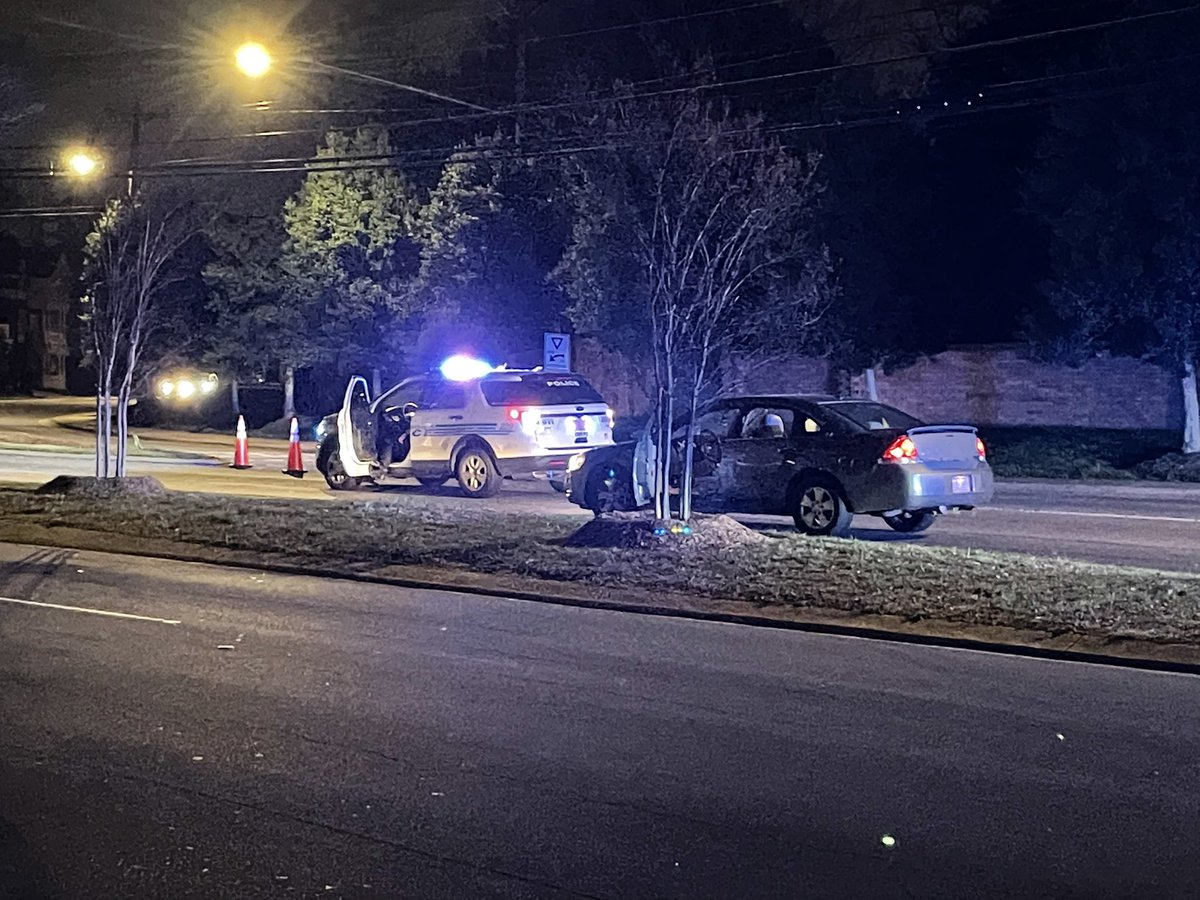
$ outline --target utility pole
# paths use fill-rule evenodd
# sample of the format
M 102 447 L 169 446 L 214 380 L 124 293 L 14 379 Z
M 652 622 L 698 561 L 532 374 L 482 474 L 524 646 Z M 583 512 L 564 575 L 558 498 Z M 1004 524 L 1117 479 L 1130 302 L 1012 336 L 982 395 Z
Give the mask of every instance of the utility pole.
M 130 145 L 128 174 L 126 186 L 126 197 L 133 200 L 137 188 L 136 175 L 140 162 L 142 134 L 143 116 L 140 96 L 134 102 L 131 120 Z

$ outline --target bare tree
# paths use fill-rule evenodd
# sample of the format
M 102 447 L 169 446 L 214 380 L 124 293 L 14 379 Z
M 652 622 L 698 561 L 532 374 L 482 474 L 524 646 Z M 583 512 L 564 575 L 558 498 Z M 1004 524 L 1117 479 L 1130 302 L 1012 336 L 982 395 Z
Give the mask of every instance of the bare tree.
M 125 477 L 128 445 L 128 407 L 141 370 L 143 350 L 162 322 L 163 294 L 172 281 L 171 265 L 193 233 L 187 211 L 181 206 L 154 207 L 137 198 L 111 201 L 86 239 L 83 306 L 88 348 L 97 370 L 96 477 Z M 116 456 L 112 457 L 114 398 L 116 402 Z
M 659 105 L 617 103 L 606 129 L 610 136 L 638 134 L 637 142 L 579 158 L 574 164 L 577 213 L 572 242 L 557 273 L 576 301 L 571 313 L 577 324 L 596 326 L 603 319 L 641 322 L 654 366 L 657 395 L 653 421 L 655 510 L 658 518 L 670 518 L 674 425 L 679 412 L 690 422 L 683 445 L 678 517 L 690 519 L 696 411 L 720 381 L 721 368 L 737 352 L 763 356 L 799 337 L 816 322 L 831 293 L 830 256 L 812 232 L 819 189 L 817 154 L 794 155 L 769 136 L 758 118 L 733 116 L 726 110 L 691 96 Z

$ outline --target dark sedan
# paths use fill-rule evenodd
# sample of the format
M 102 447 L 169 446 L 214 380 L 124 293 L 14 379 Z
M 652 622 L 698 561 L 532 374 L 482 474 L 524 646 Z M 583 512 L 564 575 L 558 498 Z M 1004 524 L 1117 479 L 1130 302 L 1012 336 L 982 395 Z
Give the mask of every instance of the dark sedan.
M 719 399 L 700 410 L 695 429 L 693 504 L 697 511 L 792 516 L 799 530 L 814 535 L 845 535 L 855 514 L 879 515 L 896 531 L 913 533 L 928 529 L 938 514 L 985 504 L 993 494 L 993 476 L 975 428 L 967 425 L 927 425 L 897 409 L 876 402 L 804 396 L 748 396 Z M 637 509 L 649 505 L 652 489 L 654 444 L 647 438 L 592 451 L 571 459 L 567 491 L 572 502 L 598 513 Z M 681 471 L 686 425 L 676 427 L 671 449 L 675 473 Z

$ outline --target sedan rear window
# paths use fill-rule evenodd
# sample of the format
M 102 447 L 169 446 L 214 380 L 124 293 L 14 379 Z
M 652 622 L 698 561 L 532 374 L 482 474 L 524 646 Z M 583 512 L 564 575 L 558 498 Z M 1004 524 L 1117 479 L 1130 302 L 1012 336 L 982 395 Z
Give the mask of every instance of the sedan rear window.
M 869 401 L 841 401 L 821 404 L 822 408 L 831 410 L 848 419 L 865 430 L 905 430 L 919 426 L 923 423 L 914 417 L 890 406 Z
M 490 378 L 481 382 L 481 389 L 488 404 L 492 406 L 534 406 L 575 405 L 604 402 L 602 398 L 588 382 L 576 375 L 539 375 L 513 376 L 502 378 Z

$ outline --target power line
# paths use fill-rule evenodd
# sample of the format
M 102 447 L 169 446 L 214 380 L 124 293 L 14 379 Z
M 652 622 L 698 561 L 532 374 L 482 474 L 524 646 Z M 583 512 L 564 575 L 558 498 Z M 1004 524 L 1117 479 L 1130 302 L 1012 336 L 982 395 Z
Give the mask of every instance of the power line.
M 170 178 L 215 177 L 259 174 L 330 173 L 391 169 L 401 164 L 409 168 L 442 168 L 449 163 L 468 164 L 490 164 L 508 161 L 533 161 L 601 151 L 611 152 L 660 145 L 662 141 L 630 140 L 620 142 L 607 141 L 556 147 L 538 150 L 498 152 L 459 147 L 453 150 L 456 156 L 448 160 L 440 154 L 444 148 L 427 148 L 394 153 L 301 159 L 243 160 L 221 163 L 162 168 L 148 167 L 138 173 L 143 177 Z M 935 109 L 919 117 L 924 121 L 934 121 L 991 112 L 1030 108 L 1064 100 L 1103 96 L 1125 90 L 1134 90 L 1166 84 L 1189 84 L 1200 80 L 1200 75 L 1189 78 L 1170 80 L 1151 80 L 1138 83 L 1015 101 L 1007 104 L 957 109 Z M 875 115 L 849 120 L 784 123 L 763 128 L 765 134 L 784 135 L 808 132 L 894 125 L 902 120 L 893 115 Z M 6 172 L 0 169 L 0 177 L 48 178 L 57 177 L 45 172 Z M 752 132 L 754 127 L 723 132 L 727 136 Z M 774 147 L 748 149 L 736 152 L 776 152 Z M 634 134 L 626 132 L 615 137 Z
M 1200 7 L 1199 3 L 1184 7 L 1134 15 L 1045 31 L 868 61 L 832 65 L 734 80 L 716 81 L 612 97 L 591 97 L 584 99 L 520 104 L 501 110 L 481 112 L 397 122 L 373 123 L 387 128 L 413 126 L 423 124 L 447 124 L 498 116 L 509 116 L 524 112 L 553 112 L 567 109 L 713 90 L 776 82 L 781 80 L 923 59 L 941 53 L 959 53 L 995 47 L 1011 46 L 1029 41 L 1068 34 L 1082 33 L 1129 23 L 1194 12 Z M 325 133 L 329 128 L 314 128 L 267 131 L 238 135 L 238 139 L 288 136 Z M 191 139 L 191 142 L 222 141 L 225 137 Z M 767 4 L 759 3 L 743 7 L 748 8 Z M 1046 76 L 1046 80 L 1053 80 L 1059 76 Z M 637 82 L 632 87 L 653 82 Z

